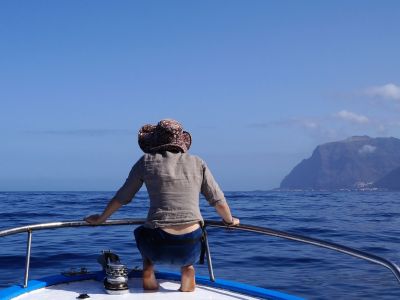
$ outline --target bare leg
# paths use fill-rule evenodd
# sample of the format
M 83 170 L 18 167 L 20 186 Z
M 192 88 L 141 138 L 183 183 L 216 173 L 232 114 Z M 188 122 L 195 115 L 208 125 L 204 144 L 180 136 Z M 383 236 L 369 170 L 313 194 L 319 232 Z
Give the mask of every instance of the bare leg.
M 150 260 L 144 258 L 143 263 L 143 289 L 146 290 L 156 290 L 160 287 L 156 279 L 154 272 L 154 266 Z
M 181 286 L 179 290 L 182 292 L 193 292 L 195 289 L 195 270 L 192 264 L 191 266 L 186 266 L 181 268 Z

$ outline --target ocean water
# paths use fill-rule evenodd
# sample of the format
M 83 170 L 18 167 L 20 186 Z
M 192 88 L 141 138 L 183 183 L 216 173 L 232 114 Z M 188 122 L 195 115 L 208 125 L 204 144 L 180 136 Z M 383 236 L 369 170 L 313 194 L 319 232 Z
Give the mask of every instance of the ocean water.
M 381 266 L 326 249 L 253 233 L 246 233 L 233 230 L 210 228 L 208 232 L 216 277 L 243 282 L 312 299 L 400 299 L 400 285 L 390 271 Z M 256 191 L 252 192 L 225 192 L 232 210 L 242 223 L 273 228 L 338 243 L 381 256 L 400 265 L 400 193 L 379 192 L 294 192 Z M 67 228 L 33 233 L 30 279 L 37 278 L 84 266 L 91 270 L 100 270 L 96 259 L 102 249 L 112 249 L 129 268 L 141 267 L 141 260 L 132 235 L 134 226 L 113 226 L 109 227 Z M 0 230 L 23 225 L 56 221 L 80 220 L 87 215 L 101 212 L 113 193 L 107 192 L 1 192 L 0 197 Z M 27 234 L 24 233 L 0 238 L 0 289 L 23 281 Z M 111 218 L 145 218 L 148 207 L 147 193 L 141 191 L 132 202 L 115 213 Z M 204 218 L 220 220 L 213 209 L 201 198 L 201 207 Z M 195 267 L 198 274 L 208 275 L 206 267 L 200 265 Z

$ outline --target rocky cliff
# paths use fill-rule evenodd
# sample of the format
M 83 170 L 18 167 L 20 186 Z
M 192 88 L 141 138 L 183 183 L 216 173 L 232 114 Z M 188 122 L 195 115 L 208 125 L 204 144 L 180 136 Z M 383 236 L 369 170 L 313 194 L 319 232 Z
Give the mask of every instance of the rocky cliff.
M 400 167 L 400 140 L 395 138 L 373 138 L 366 136 L 355 136 L 345 140 L 319 145 L 313 152 L 311 157 L 300 162 L 282 181 L 280 187 L 282 189 L 314 189 L 318 190 L 327 189 L 329 190 L 362 188 L 367 186 L 370 187 L 377 183 L 391 172 Z M 382 181 L 381 186 L 385 183 Z
M 394 190 L 399 191 L 400 189 L 400 167 L 390 172 L 382 178 L 380 179 L 376 182 L 374 184 L 375 187 L 382 189 Z

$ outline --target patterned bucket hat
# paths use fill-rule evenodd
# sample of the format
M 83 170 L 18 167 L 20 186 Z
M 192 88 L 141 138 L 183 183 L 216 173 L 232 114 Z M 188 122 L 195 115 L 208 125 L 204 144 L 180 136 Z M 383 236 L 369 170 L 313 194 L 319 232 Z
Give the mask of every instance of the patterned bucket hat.
M 146 153 L 152 153 L 162 151 L 174 151 L 187 152 L 191 145 L 191 136 L 188 132 L 184 131 L 182 125 L 175 120 L 171 119 L 165 119 L 160 121 L 157 125 L 148 124 L 141 127 L 138 134 L 138 143 L 141 149 Z

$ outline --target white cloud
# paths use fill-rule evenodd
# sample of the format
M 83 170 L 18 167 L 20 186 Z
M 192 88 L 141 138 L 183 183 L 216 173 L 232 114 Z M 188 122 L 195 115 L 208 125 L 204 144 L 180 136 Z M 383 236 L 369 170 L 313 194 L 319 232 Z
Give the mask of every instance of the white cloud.
M 375 86 L 365 89 L 364 94 L 365 94 L 372 97 L 384 98 L 389 99 L 400 100 L 400 86 L 398 86 L 392 83 L 390 83 L 385 85 L 379 86 Z
M 306 128 L 312 129 L 316 129 L 320 126 L 319 125 L 317 122 L 308 120 L 303 120 L 305 121 L 302 121 L 301 125 L 305 127 Z
M 346 110 L 343 110 L 335 114 L 336 117 L 346 121 L 350 121 L 351 122 L 360 124 L 364 124 L 369 122 L 369 119 L 365 116 L 354 113 Z
M 358 150 L 359 154 L 365 155 L 366 154 L 370 154 L 374 153 L 377 147 L 375 146 L 370 145 L 366 144 L 367 145 L 364 145 Z

